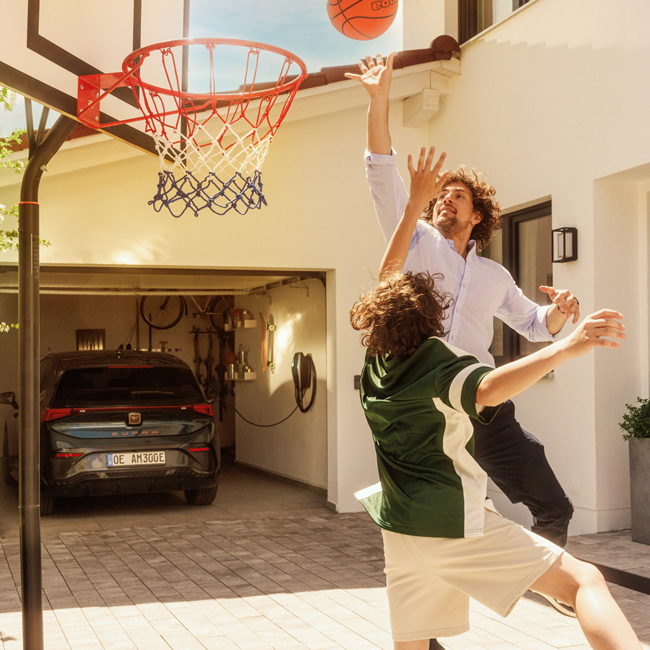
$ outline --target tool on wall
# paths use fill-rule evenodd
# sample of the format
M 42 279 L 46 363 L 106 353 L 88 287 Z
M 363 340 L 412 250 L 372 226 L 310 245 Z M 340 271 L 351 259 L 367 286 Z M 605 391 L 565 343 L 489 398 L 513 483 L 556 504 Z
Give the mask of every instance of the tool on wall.
M 191 332 L 193 336 L 193 347 L 194 355 L 193 360 L 194 364 L 195 374 L 198 378 L 200 375 L 200 371 L 202 360 L 200 356 L 199 336 L 200 328 L 193 326 Z
M 314 402 L 316 394 L 316 372 L 314 363 L 311 354 L 304 355 L 302 352 L 296 352 L 293 358 L 291 368 L 294 385 L 296 403 L 301 412 L 306 413 L 312 406 Z M 311 389 L 311 395 L 308 404 L 304 406 L 304 399 L 306 392 Z
M 213 400 L 218 396 L 225 397 L 225 386 L 224 377 L 225 365 L 222 356 L 222 350 L 225 350 L 224 333 L 209 327 L 204 330 L 194 326 L 191 331 L 193 338 L 195 375 L 209 399 Z M 201 357 L 201 336 L 207 336 L 207 348 L 205 352 L 205 357 Z M 217 337 L 219 358 L 215 358 L 215 336 Z
M 262 372 L 265 372 L 268 366 L 272 373 L 275 371 L 274 354 L 274 333 L 276 328 L 273 315 L 269 313 L 268 322 L 267 320 L 262 312 L 260 312 L 261 328 L 261 368 Z

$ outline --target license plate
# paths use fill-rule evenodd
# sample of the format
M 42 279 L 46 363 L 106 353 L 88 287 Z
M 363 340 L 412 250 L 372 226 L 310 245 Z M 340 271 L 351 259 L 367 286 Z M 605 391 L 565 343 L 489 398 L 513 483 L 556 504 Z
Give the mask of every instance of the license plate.
M 107 467 L 117 467 L 139 465 L 165 465 L 165 451 L 150 451 L 148 452 L 130 452 L 107 454 Z

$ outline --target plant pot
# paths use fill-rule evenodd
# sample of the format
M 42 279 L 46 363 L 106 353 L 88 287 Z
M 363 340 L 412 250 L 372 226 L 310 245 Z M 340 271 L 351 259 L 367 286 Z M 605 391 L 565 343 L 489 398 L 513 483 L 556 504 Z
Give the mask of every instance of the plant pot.
M 642 543 L 650 544 L 650 438 L 629 438 L 631 509 L 631 535 L 633 541 Z

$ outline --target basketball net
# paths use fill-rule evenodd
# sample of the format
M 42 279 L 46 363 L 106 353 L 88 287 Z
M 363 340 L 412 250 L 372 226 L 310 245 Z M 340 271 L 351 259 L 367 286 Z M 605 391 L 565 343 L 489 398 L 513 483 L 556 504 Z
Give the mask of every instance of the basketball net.
M 116 125 L 138 120 L 145 120 L 145 131 L 153 137 L 160 164 L 157 192 L 149 204 L 158 212 L 165 206 L 176 218 L 190 210 L 196 217 L 204 208 L 221 215 L 233 209 L 241 214 L 267 204 L 262 191 L 261 168 L 270 143 L 286 114 L 301 83 L 307 75 L 304 63 L 289 52 L 265 44 L 229 39 L 186 39 L 148 46 L 135 51 L 124 60 L 122 77 L 117 74 L 80 76 L 78 118 L 92 127 Z M 118 86 L 131 86 L 142 117 L 99 124 L 99 103 Z M 179 72 L 189 59 L 189 49 L 198 49 L 197 59 L 209 70 L 208 90 L 200 93 L 189 92 L 183 88 L 182 79 L 188 76 Z M 217 90 L 219 65 L 243 74 L 243 82 L 236 91 Z M 259 80 L 272 72 L 277 81 Z M 88 102 L 87 98 L 100 89 L 98 99 Z M 220 52 L 226 62 L 216 63 Z

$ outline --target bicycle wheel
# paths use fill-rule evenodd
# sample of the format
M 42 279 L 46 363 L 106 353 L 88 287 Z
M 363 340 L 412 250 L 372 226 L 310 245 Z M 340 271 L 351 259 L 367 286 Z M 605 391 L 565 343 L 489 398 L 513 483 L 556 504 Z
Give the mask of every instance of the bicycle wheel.
M 153 328 L 163 330 L 171 328 L 179 322 L 183 316 L 185 311 L 185 302 L 182 296 L 174 295 L 169 296 L 157 295 L 148 295 L 142 297 L 140 301 L 140 313 L 145 322 Z
M 222 332 L 224 329 L 224 324 L 225 320 L 224 315 L 228 307 L 228 305 L 222 296 L 216 296 L 208 303 L 207 311 L 210 316 L 210 320 L 213 326 L 217 331 Z

